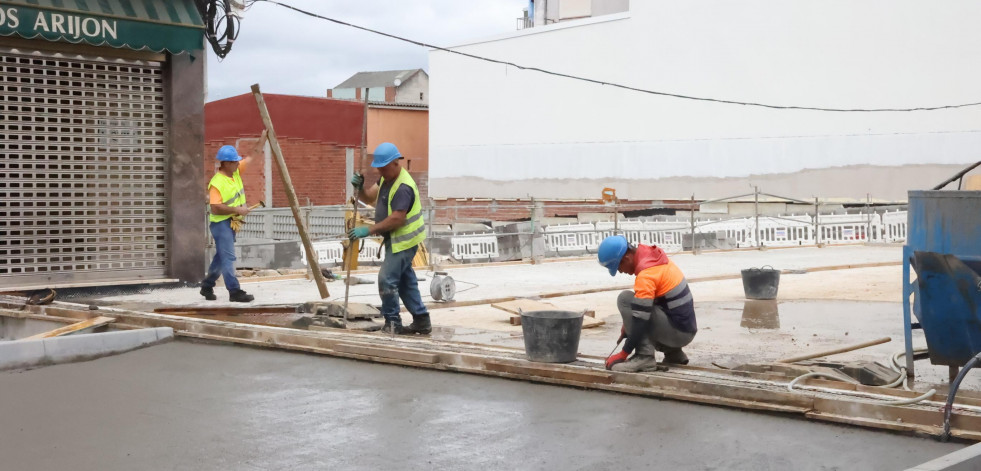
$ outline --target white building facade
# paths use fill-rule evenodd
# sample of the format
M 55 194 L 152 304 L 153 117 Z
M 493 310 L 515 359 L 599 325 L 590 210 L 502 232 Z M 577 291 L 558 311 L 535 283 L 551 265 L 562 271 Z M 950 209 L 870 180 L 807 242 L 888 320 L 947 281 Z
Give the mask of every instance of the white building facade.
M 930 188 L 981 156 L 981 106 L 910 112 L 836 112 L 780 109 L 692 100 L 616 88 L 468 58 L 442 51 L 430 52 L 430 196 L 438 197 L 597 199 L 603 187 L 614 187 L 621 199 L 707 199 L 748 193 L 754 185 L 770 193 L 799 197 L 905 200 L 907 190 Z M 911 0 L 747 1 L 634 0 L 627 11 L 535 27 L 453 48 L 457 51 L 636 88 L 680 95 L 774 105 L 851 109 L 931 107 L 981 102 L 981 2 L 962 0 L 938 3 Z

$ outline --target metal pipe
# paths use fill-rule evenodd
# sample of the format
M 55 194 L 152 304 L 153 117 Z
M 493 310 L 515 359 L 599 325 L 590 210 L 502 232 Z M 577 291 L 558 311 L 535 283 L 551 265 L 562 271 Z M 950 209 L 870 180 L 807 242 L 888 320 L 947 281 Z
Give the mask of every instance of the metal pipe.
M 967 173 L 979 166 L 981 166 L 981 161 L 980 161 L 962 170 L 950 178 L 946 180 L 942 183 L 933 188 L 933 190 L 940 190 L 951 182 L 958 179 L 963 177 Z
M 359 174 L 363 173 L 363 164 L 366 154 L 366 133 L 367 127 L 368 105 L 369 102 L 368 97 L 370 88 L 365 87 L 363 119 L 362 128 L 361 151 L 359 162 Z M 348 318 L 348 310 L 350 283 L 351 263 L 350 259 L 346 260 L 347 266 L 345 281 L 345 292 L 343 317 L 346 325 Z M 356 188 L 353 204 L 354 209 L 353 214 L 353 224 L 357 224 L 358 216 L 358 201 L 360 192 Z M 360 241 L 354 240 L 350 240 L 348 248 L 349 251 L 357 251 L 356 247 L 360 246 Z M 353 254 L 350 258 L 354 258 Z
M 760 193 L 757 185 L 754 189 L 754 195 L 755 201 L 754 205 L 755 219 L 755 236 L 757 247 L 762 247 L 762 241 L 760 240 L 759 225 L 759 195 Z

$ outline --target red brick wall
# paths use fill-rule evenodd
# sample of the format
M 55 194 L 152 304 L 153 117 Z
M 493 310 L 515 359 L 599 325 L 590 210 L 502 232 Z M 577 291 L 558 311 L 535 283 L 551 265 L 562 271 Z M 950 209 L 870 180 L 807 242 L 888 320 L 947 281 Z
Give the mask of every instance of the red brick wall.
M 347 187 L 345 153 L 346 147 L 357 148 L 361 141 L 363 113 L 363 105 L 352 101 L 270 94 L 263 95 L 300 204 L 329 205 L 344 204 Z M 219 146 L 240 144 L 239 153 L 250 151 L 264 127 L 254 98 L 251 93 L 207 103 L 205 107 L 205 144 L 202 195 L 207 195 L 207 183 L 216 171 L 215 156 Z M 256 203 L 265 196 L 265 172 L 272 172 L 273 201 L 265 203 L 271 207 L 285 207 L 289 205 L 275 160 L 271 160 L 271 168 L 264 169 L 264 155 L 261 149 L 243 174 L 248 204 Z

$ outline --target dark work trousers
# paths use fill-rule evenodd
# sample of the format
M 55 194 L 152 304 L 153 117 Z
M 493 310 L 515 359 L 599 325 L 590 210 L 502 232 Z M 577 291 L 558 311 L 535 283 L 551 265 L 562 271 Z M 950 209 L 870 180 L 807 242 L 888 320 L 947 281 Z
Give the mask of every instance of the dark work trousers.
M 203 288 L 213 288 L 219 276 L 223 277 L 225 286 L 230 293 L 240 290 L 240 284 L 236 277 L 235 266 L 236 259 L 234 246 L 237 234 L 231 228 L 231 218 L 218 222 L 210 222 L 210 230 L 214 240 L 216 252 L 208 270 L 207 275 L 202 284 Z
M 396 253 L 392 253 L 391 242 L 385 241 L 385 258 L 378 275 L 379 294 L 382 301 L 381 313 L 386 320 L 401 326 L 399 298 L 404 303 L 408 311 L 414 315 L 429 315 L 428 311 L 422 301 L 415 272 L 412 267 L 412 261 L 417 251 L 418 246 Z

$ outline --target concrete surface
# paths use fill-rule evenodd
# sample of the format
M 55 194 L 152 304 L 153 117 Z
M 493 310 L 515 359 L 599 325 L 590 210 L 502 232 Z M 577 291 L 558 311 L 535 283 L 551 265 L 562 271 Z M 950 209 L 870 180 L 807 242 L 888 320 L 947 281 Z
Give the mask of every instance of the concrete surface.
M 153 328 L 85 334 L 75 334 L 41 339 L 8 341 L 0 342 L 0 370 L 31 367 L 86 360 L 117 354 L 171 340 L 174 336 L 173 328 L 168 327 Z
M 712 361 L 726 365 L 773 360 L 890 335 L 892 342 L 830 358 L 843 361 L 862 360 L 886 362 L 888 355 L 903 349 L 901 289 L 902 267 L 898 265 L 855 269 L 792 273 L 787 271 L 856 264 L 901 262 L 901 247 L 894 245 L 869 246 L 834 246 L 671 255 L 689 279 L 722 275 L 737 275 L 744 268 L 768 265 L 784 270 L 780 282 L 776 326 L 756 325 L 743 321 L 744 297 L 741 279 L 691 283 L 700 331 L 687 350 L 694 365 L 711 366 Z M 625 275 L 610 276 L 593 259 L 551 262 L 538 265 L 520 264 L 449 268 L 457 283 L 457 300 L 474 300 L 513 296 L 535 298 L 538 294 L 604 287 L 629 287 L 633 278 Z M 510 326 L 508 313 L 485 305 L 432 310 L 434 337 L 523 348 L 520 326 Z M 596 293 L 543 299 L 561 310 L 595 309 L 597 318 L 607 322 L 604 326 L 583 331 L 580 353 L 608 356 L 618 336 L 621 322 L 615 307 L 617 290 Z M 149 310 L 164 306 L 227 306 L 224 290 L 219 290 L 219 302 L 205 302 L 194 288 L 181 288 L 102 298 L 91 302 Z M 318 298 L 314 283 L 305 279 L 243 284 L 258 300 L 252 305 L 307 302 Z M 948 372 L 946 367 L 919 361 L 915 389 L 946 388 Z M 351 301 L 379 304 L 376 284 L 351 286 Z M 981 391 L 981 373 L 968 375 L 961 387 Z M 332 300 L 342 300 L 344 291 L 342 283 L 330 283 Z M 419 284 L 425 302 L 430 302 L 428 280 Z M 921 331 L 915 331 L 915 346 L 925 345 Z
M 175 342 L 97 361 L 0 374 L 5 401 L 0 401 L 4 435 L 0 447 L 4 469 L 130 470 L 135 469 L 366 469 L 517 469 L 622 470 L 635 469 L 696 470 L 899 470 L 962 449 L 963 445 L 735 410 L 489 378 L 381 365 L 271 350 Z
M 981 468 L 981 444 L 976 444 L 959 450 L 907 470 L 908 471 L 975 471 Z
M 510 296 L 533 297 L 544 293 L 632 285 L 632 277 L 621 274 L 613 278 L 591 258 L 586 260 L 556 261 L 536 265 L 524 264 L 508 264 L 472 267 L 462 266 L 444 267 L 457 282 L 457 301 L 466 301 Z M 820 248 L 808 247 L 802 248 L 720 252 L 695 255 L 682 253 L 671 256 L 689 279 L 722 275 L 739 275 L 741 269 L 769 265 L 782 270 L 797 270 L 818 267 L 872 263 L 901 262 L 902 248 L 897 245 L 882 246 L 841 246 Z M 100 302 L 129 307 L 170 305 L 175 306 L 193 305 L 197 306 L 242 305 L 228 302 L 227 293 L 220 284 L 216 290 L 218 301 L 206 302 L 196 288 L 162 289 L 138 294 L 100 298 Z M 254 305 L 270 304 L 300 303 L 320 298 L 317 288 L 312 280 L 301 279 L 242 284 L 244 289 L 255 295 Z M 380 303 L 376 285 L 351 286 L 350 297 L 359 302 Z M 344 300 L 344 286 L 341 282 L 327 283 L 331 295 L 330 300 Z M 425 302 L 433 302 L 429 294 L 429 274 L 424 270 L 417 270 L 418 275 L 428 278 L 419 285 Z M 354 272 L 354 274 L 375 277 L 374 272 Z M 896 295 L 895 301 L 900 301 L 900 295 Z

